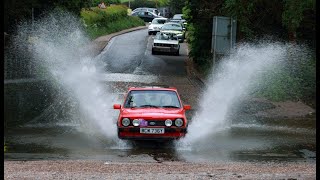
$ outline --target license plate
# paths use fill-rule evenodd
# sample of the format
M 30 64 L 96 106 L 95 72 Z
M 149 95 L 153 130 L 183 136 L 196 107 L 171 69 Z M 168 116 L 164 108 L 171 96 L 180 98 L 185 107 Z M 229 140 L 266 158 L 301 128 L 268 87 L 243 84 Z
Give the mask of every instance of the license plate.
M 170 49 L 167 48 L 163 49 L 165 48 L 161 49 L 160 50 L 160 51 L 165 52 L 170 52 Z
M 147 134 L 164 134 L 164 128 L 140 128 L 140 133 Z

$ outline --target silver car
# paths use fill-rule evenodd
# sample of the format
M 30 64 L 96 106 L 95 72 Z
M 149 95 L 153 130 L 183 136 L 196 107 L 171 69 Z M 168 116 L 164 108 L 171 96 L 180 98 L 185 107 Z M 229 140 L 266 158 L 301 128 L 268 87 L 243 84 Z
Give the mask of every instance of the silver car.
M 160 30 L 164 23 L 165 24 L 167 22 L 167 18 L 154 18 L 150 24 L 148 28 L 148 33 L 149 35 L 154 34 L 155 34 L 160 31 Z
M 152 54 L 154 54 L 158 52 L 169 53 L 176 55 L 179 55 L 179 52 L 180 46 L 178 37 L 173 33 L 164 33 L 158 32 L 154 38 L 153 44 L 152 47 Z

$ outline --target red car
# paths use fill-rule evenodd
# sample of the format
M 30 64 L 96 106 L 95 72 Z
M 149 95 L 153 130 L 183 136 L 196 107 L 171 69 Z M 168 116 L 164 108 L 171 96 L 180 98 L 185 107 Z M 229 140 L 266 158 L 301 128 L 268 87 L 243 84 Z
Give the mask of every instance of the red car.
M 191 105 L 183 105 L 179 96 L 176 88 L 168 87 L 139 87 L 141 88 L 131 87 L 125 97 L 125 100 L 123 104 L 114 104 L 114 109 L 119 109 L 120 112 L 117 123 L 118 131 L 118 136 L 120 139 L 143 140 L 172 140 L 181 138 L 187 133 L 188 121 L 185 114 L 185 111 L 191 109 Z

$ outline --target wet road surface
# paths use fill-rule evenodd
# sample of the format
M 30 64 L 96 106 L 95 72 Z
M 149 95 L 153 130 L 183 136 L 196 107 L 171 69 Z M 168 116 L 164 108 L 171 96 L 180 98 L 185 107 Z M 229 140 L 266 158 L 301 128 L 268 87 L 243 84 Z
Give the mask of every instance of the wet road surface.
M 194 146 L 182 145 L 178 143 L 167 144 L 150 142 L 144 143 L 135 143 L 124 141 L 120 141 L 116 138 L 106 138 L 103 133 L 89 128 L 86 124 L 68 119 L 63 115 L 57 117 L 57 111 L 63 111 L 63 107 L 69 108 L 68 103 L 62 100 L 62 104 L 57 105 L 55 109 L 33 121 L 8 129 L 6 139 L 8 152 L 4 154 L 5 159 L 18 160 L 57 159 L 94 159 L 113 162 L 152 162 L 175 161 L 200 162 L 220 161 L 315 161 L 316 132 L 313 119 L 300 119 L 306 123 L 300 127 L 297 119 L 289 120 L 282 126 L 273 123 L 278 120 L 262 121 L 249 115 L 234 117 L 234 123 L 229 127 L 208 135 L 205 141 L 199 141 Z M 114 104 L 122 101 L 122 94 L 126 92 L 128 87 L 155 84 L 164 84 L 177 87 L 183 102 L 192 106 L 194 110 L 189 112 L 188 117 L 192 119 L 192 115 L 197 109 L 197 103 L 202 87 L 187 76 L 185 65 L 187 54 L 186 43 L 181 43 L 180 56 L 160 55 L 151 55 L 151 48 L 152 36 L 148 36 L 147 30 L 140 30 L 118 36 L 112 39 L 104 50 L 97 58 L 100 64 L 97 68 L 103 72 L 100 77 L 103 84 L 113 90 Z M 110 108 L 110 114 L 115 119 L 118 113 Z

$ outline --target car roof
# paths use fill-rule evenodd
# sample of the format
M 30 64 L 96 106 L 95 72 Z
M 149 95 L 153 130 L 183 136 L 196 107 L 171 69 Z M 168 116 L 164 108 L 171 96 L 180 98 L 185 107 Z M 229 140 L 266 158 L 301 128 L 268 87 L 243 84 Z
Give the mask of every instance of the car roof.
M 162 17 L 158 17 L 160 18 L 153 18 L 156 19 L 160 19 L 163 20 L 161 19 L 166 20 L 169 18 Z
M 168 22 L 164 24 L 177 24 L 182 25 L 180 23 L 174 22 Z
M 159 86 L 147 86 L 143 87 L 131 87 L 130 86 L 129 91 L 133 90 L 137 90 L 141 91 L 146 90 L 157 90 L 172 91 L 176 91 L 178 90 L 174 87 L 162 86 L 163 87 Z
M 136 11 L 145 10 L 149 11 L 152 10 L 150 11 L 157 10 L 156 8 L 151 8 L 143 7 L 141 8 L 137 8 L 132 11 Z
M 170 24 L 174 24 L 182 26 L 182 24 L 177 22 L 170 22 L 172 21 L 166 23 L 163 25 Z

